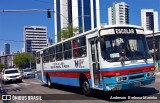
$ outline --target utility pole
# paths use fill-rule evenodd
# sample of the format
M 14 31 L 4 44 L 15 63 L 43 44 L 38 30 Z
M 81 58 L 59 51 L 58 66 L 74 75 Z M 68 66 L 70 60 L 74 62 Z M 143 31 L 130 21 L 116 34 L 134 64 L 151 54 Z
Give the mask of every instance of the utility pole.
M 156 55 L 156 50 L 155 41 L 154 28 L 154 18 L 152 18 L 152 23 L 151 27 L 152 25 L 153 35 L 153 56 L 154 62 L 156 69 L 157 72 L 158 70 L 157 62 L 156 58 L 157 60 Z
M 154 30 L 154 26 L 153 29 L 153 53 L 154 63 L 156 63 L 156 51 L 155 48 L 156 50 L 155 43 L 155 39 Z
M 32 58 L 31 60 L 32 53 L 30 53 L 30 69 L 32 69 Z

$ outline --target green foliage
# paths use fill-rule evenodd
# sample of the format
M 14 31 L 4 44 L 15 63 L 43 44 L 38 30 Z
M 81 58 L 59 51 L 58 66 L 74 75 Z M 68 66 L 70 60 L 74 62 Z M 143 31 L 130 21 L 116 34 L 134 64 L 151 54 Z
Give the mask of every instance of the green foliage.
M 4 67 L 4 65 L 2 64 L 0 64 L 0 71 L 2 71 Z
M 81 30 L 83 29 L 80 27 L 74 27 L 73 29 L 73 26 L 71 24 L 69 25 L 68 26 L 63 28 L 57 35 L 59 39 L 58 42 L 62 40 L 63 39 L 64 40 L 68 38 L 73 37 L 75 34 L 76 33 Z
M 13 62 L 17 67 L 22 68 L 26 68 L 30 66 L 30 59 L 32 64 L 35 63 L 35 57 L 29 53 L 19 53 L 15 55 L 13 61 Z

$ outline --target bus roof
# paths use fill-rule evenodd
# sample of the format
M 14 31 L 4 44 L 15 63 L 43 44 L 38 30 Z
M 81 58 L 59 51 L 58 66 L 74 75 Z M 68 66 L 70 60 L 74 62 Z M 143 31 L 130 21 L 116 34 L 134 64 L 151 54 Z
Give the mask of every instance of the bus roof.
M 143 29 L 144 28 L 139 26 L 133 25 L 102 25 L 101 27 L 90 30 L 82 33 L 74 36 L 72 37 L 59 42 L 51 45 L 40 50 L 35 51 L 38 52 L 42 50 L 46 49 L 55 45 L 60 44 L 69 40 L 71 40 L 78 37 L 86 35 L 89 33 L 95 32 L 102 29 L 108 29 L 118 27 L 131 27 L 139 29 Z
M 64 40 L 51 45 L 40 50 L 35 51 L 38 52 L 42 50 L 46 49 L 55 45 L 56 45 L 60 44 L 69 40 L 71 40 L 78 37 L 86 35 L 89 33 L 95 32 L 99 29 L 95 28 L 95 29 L 84 32 L 80 34 L 74 36 L 70 38 Z
M 107 25 L 101 26 L 100 30 L 101 29 L 105 28 L 108 29 L 106 28 L 110 29 L 108 28 L 121 27 L 131 27 L 139 29 L 143 29 L 143 27 L 135 25 L 131 25 L 127 24 L 125 25 Z

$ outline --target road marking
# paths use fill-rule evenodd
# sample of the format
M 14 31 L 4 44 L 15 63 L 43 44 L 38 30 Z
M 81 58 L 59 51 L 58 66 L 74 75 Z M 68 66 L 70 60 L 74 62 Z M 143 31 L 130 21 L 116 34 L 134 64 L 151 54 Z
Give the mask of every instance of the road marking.
M 25 83 L 19 83 L 22 85 L 27 86 L 31 84 Z
M 25 82 L 27 81 L 23 80 L 21 81 Z
M 31 82 L 29 83 L 36 84 L 40 84 L 42 83 L 35 82 Z
M 16 87 L 21 87 L 17 84 L 10 84 L 11 86 Z

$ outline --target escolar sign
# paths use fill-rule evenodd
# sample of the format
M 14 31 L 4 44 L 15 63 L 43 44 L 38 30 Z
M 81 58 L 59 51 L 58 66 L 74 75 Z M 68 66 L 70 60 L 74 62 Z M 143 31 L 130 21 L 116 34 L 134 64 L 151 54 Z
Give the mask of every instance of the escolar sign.
M 115 34 L 136 34 L 135 30 L 133 29 L 115 29 Z

